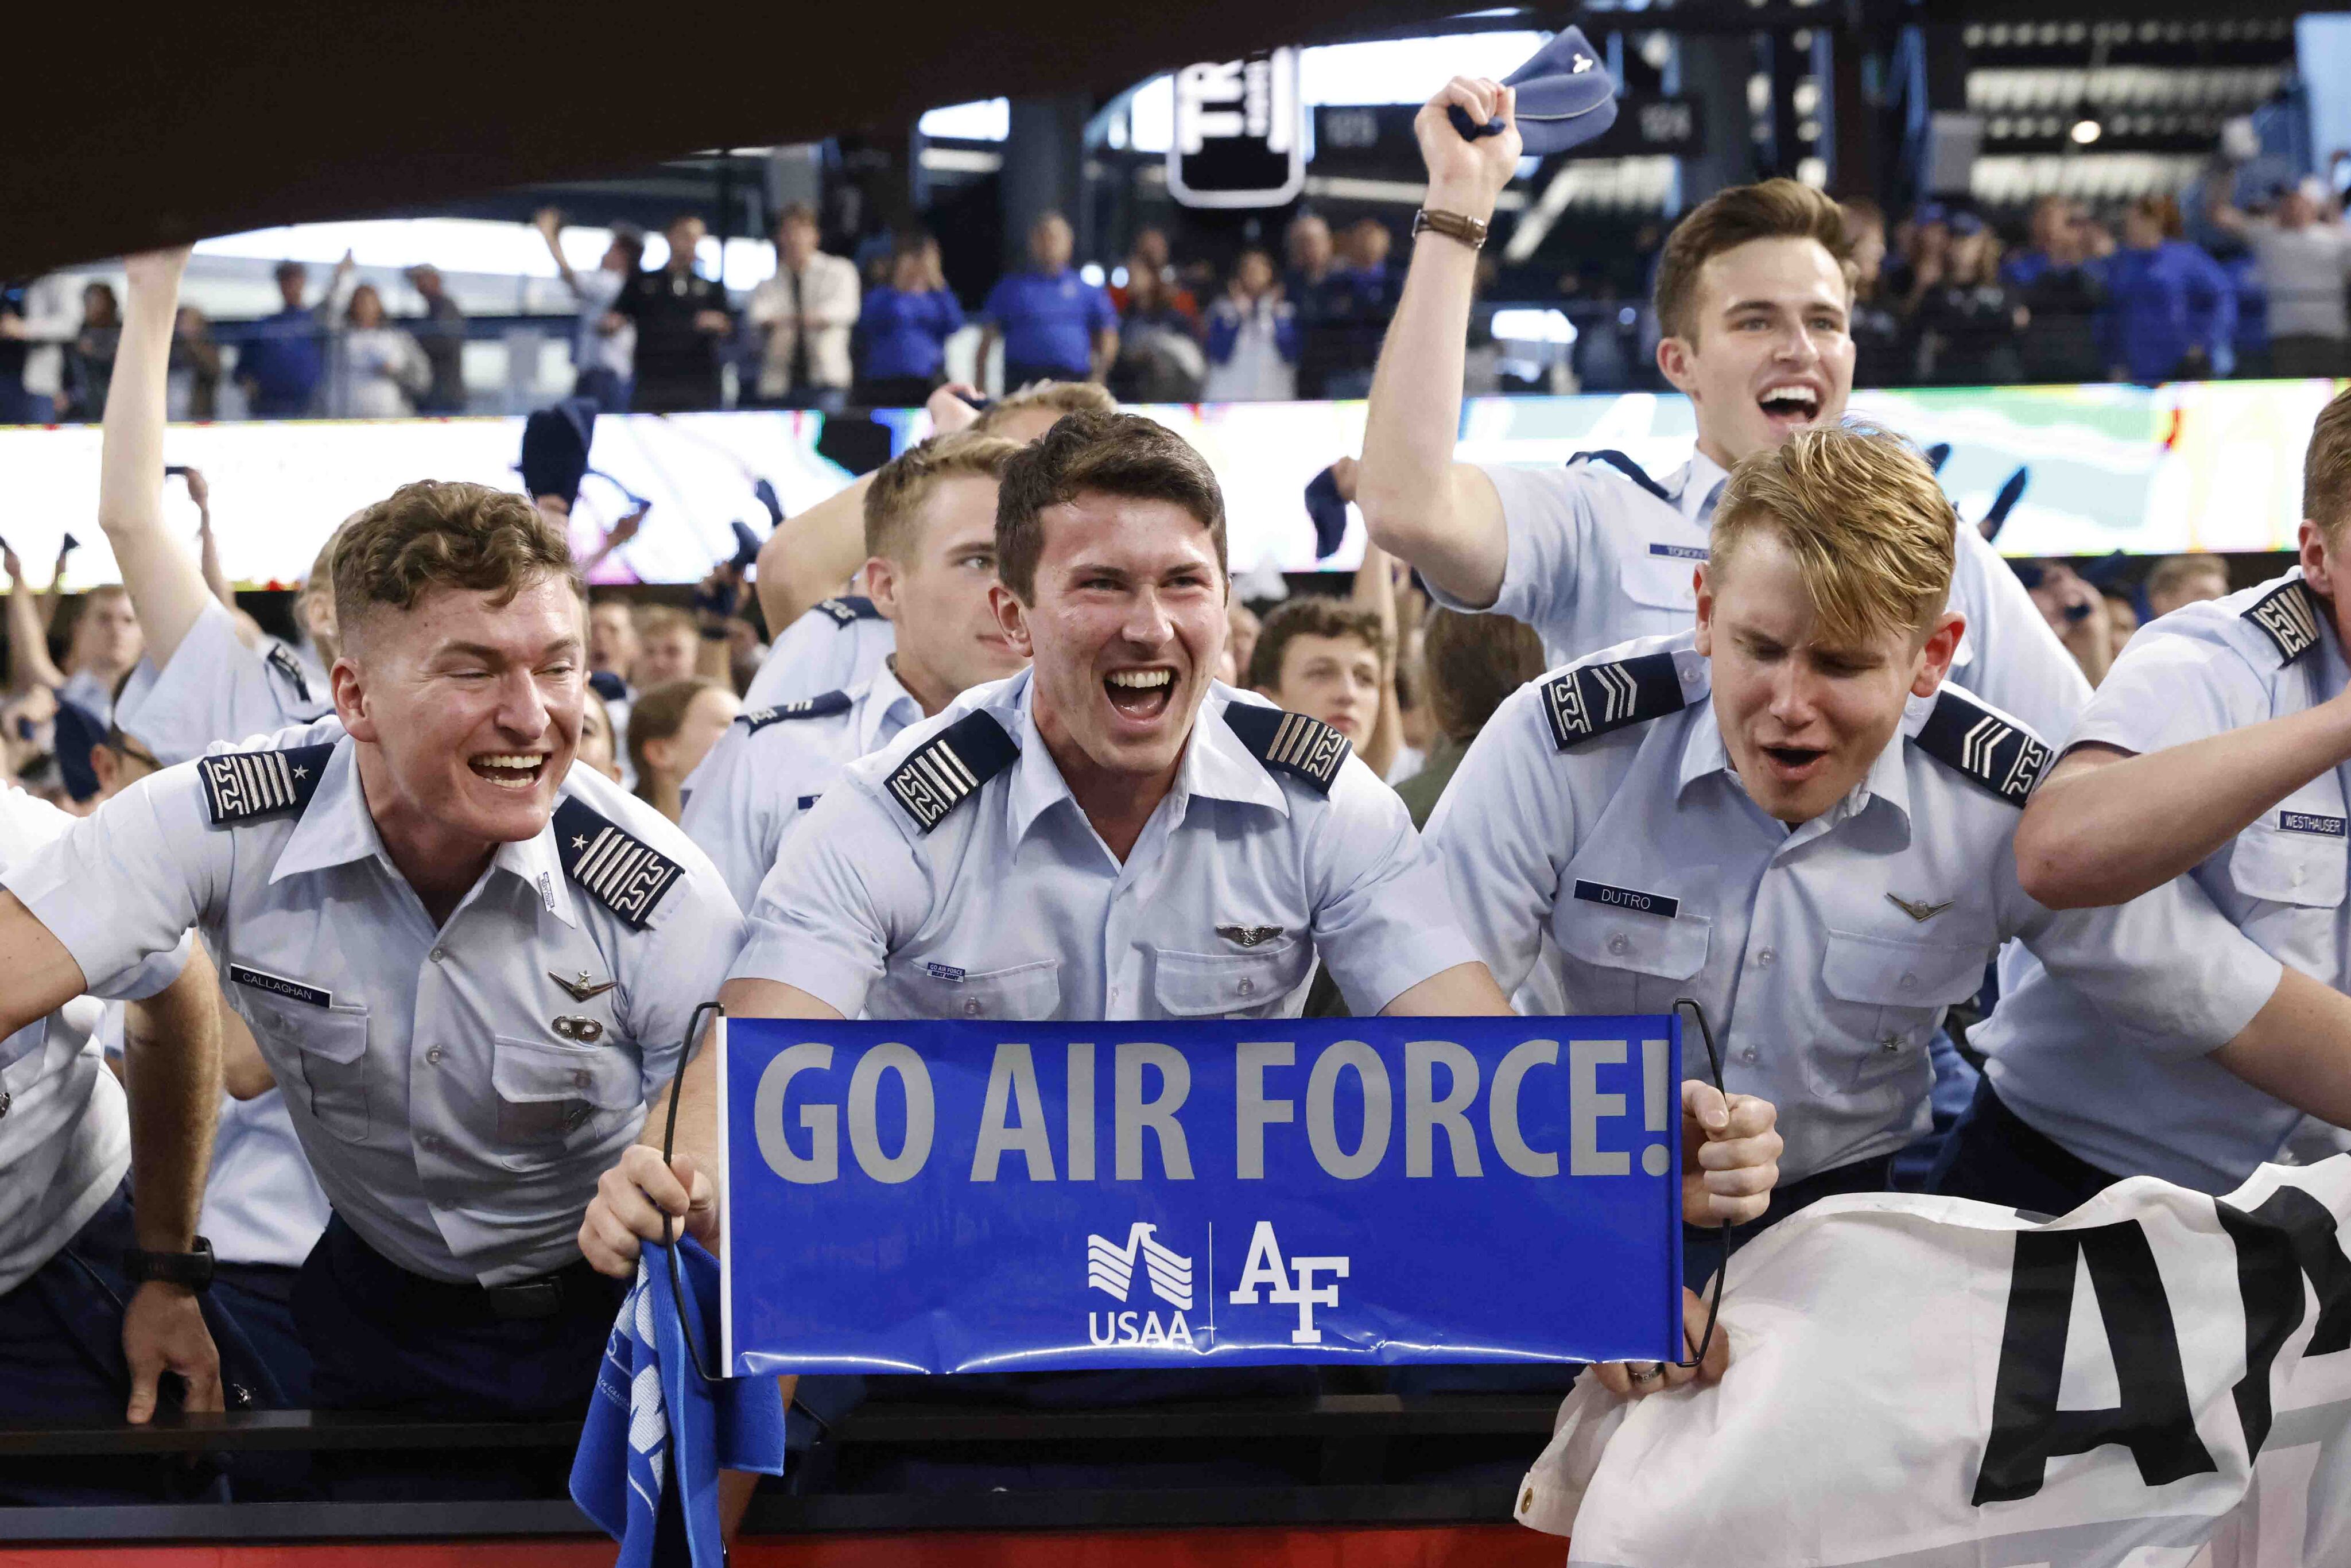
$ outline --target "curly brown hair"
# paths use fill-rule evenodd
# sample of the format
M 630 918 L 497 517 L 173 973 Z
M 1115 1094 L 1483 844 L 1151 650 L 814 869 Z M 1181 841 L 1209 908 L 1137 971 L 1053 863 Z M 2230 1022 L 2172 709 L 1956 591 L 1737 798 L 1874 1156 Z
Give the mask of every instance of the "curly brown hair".
M 501 605 L 541 580 L 559 576 L 584 598 L 585 590 L 563 529 L 521 495 L 472 483 L 426 480 L 406 485 L 346 520 L 332 542 L 331 577 L 339 632 L 347 647 L 360 618 L 379 610 L 409 611 L 432 591 L 448 588 L 493 594 Z

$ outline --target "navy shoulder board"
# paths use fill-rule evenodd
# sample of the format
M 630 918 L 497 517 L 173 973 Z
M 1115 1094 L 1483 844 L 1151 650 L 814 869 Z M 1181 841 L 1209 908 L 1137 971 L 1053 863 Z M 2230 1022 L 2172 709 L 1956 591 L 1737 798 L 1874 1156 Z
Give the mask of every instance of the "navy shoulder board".
M 906 810 L 920 831 L 925 834 L 1017 758 L 1019 749 L 998 721 L 985 711 L 969 714 L 915 747 L 884 782 L 889 794 Z
M 298 661 L 283 643 L 271 642 L 265 662 L 292 687 L 298 701 L 307 705 L 313 700 L 303 671 Z
M 839 596 L 820 601 L 814 608 L 831 617 L 840 625 L 846 627 L 859 621 L 882 619 L 869 597 L 860 596 Z
M 607 671 L 591 671 L 588 677 L 589 686 L 606 702 L 618 702 L 629 698 L 629 690 L 624 680 L 619 674 Z
M 199 758 L 196 767 L 214 828 L 230 826 L 286 813 L 298 816 L 308 805 L 334 749 L 332 743 L 274 750 L 224 753 Z
M 1228 727 L 1269 769 L 1288 772 L 1325 796 L 1352 751 L 1352 743 L 1341 731 L 1322 722 L 1300 714 L 1237 701 L 1228 703 L 1223 715 Z
M 560 800 L 552 817 L 559 854 L 567 874 L 632 929 L 644 929 L 660 901 L 684 875 L 679 864 L 645 844 L 574 796 Z
M 2305 580 L 2295 578 L 2273 590 L 2241 612 L 2241 618 L 2251 622 L 2265 635 L 2277 651 L 2283 663 L 2292 664 L 2315 646 L 2319 639 L 2320 608 Z
M 836 690 L 797 701 L 743 712 L 736 719 L 752 734 L 778 722 L 830 716 L 847 711 L 853 704 L 848 693 Z
M 1617 469 L 1633 482 L 1659 500 L 1670 506 L 1675 504 L 1674 497 L 1629 455 L 1616 449 L 1578 452 L 1567 459 L 1570 467 L 1578 463 L 1604 463 Z
M 1545 714 L 1556 748 L 1564 751 L 1602 735 L 1678 712 L 1687 705 L 1672 653 L 1660 652 L 1616 662 L 1587 664 L 1567 670 L 1542 683 L 1541 693 Z
M 2055 759 L 2054 750 L 2021 724 L 1996 714 L 1946 685 L 1915 741 L 1923 751 L 2009 803 L 2021 808 Z

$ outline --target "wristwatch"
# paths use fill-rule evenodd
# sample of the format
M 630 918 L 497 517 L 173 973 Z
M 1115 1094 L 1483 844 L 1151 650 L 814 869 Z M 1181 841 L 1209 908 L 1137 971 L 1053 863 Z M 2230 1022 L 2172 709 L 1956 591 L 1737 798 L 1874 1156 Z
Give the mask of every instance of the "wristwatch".
M 193 1249 L 187 1252 L 152 1252 L 132 1249 L 124 1253 L 124 1273 L 133 1286 L 152 1281 L 178 1285 L 198 1293 L 205 1291 L 213 1281 L 215 1259 L 209 1240 L 199 1235 L 193 1240 Z
M 1425 230 L 1437 233 L 1463 243 L 1474 250 L 1481 249 L 1488 236 L 1489 225 L 1487 221 L 1453 212 L 1423 208 L 1416 212 L 1410 230 L 1411 236 L 1416 236 Z

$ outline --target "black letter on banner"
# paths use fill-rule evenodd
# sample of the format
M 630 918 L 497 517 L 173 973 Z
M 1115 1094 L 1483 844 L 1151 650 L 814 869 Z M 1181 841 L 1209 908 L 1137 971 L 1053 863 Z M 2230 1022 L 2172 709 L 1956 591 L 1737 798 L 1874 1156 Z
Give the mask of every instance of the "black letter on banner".
M 2114 1443 L 2129 1448 L 2145 1483 L 2153 1487 L 2218 1468 L 2195 1431 L 2174 1322 L 2151 1248 L 2137 1222 L 2124 1222 L 2081 1230 L 2018 1233 L 2001 1355 L 1996 1376 L 1993 1422 L 1971 1501 L 1976 1506 L 2033 1497 L 2043 1486 L 2046 1460 Z M 2057 1411 L 2078 1257 L 2086 1260 L 2117 1376 L 2121 1402 L 2117 1407 L 2093 1411 Z
M 2351 1264 L 2337 1241 L 2338 1223 L 2334 1214 L 2304 1190 L 2290 1186 L 2278 1189 L 2250 1214 L 2216 1201 L 2218 1218 L 2237 1246 L 2247 1337 L 2247 1374 L 2233 1390 L 2250 1457 L 2258 1457 L 2273 1425 L 2269 1375 L 2276 1354 L 2304 1321 L 2303 1279 L 2307 1275 L 2319 1302 L 2319 1315 L 2306 1354 L 2315 1356 L 2351 1349 Z

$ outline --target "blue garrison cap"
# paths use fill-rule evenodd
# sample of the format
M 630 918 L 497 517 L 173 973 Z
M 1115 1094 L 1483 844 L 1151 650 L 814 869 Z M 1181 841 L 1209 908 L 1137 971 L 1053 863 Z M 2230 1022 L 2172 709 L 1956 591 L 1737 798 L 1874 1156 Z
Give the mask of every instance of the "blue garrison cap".
M 99 784 L 91 762 L 91 750 L 107 739 L 108 725 L 94 713 L 78 704 L 60 699 L 54 721 L 54 750 L 60 779 L 69 797 L 78 802 L 89 801 L 99 791 Z
M 1343 540 L 1347 519 L 1347 504 L 1338 491 L 1334 466 L 1322 469 L 1304 488 L 1304 505 L 1316 534 L 1316 558 L 1319 561 L 1335 553 Z
M 530 413 L 526 420 L 519 464 L 528 495 L 559 495 L 568 503 L 575 503 L 588 466 L 597 405 L 590 398 L 572 397 Z
M 1617 110 L 1614 84 L 1598 54 L 1577 27 L 1569 26 L 1505 79 L 1504 85 L 1517 89 L 1516 120 L 1526 155 L 1543 156 L 1567 152 L 1599 136 L 1614 124 Z M 1504 127 L 1499 118 L 1480 128 L 1457 104 L 1447 110 L 1457 129 L 1467 140 L 1499 134 Z

